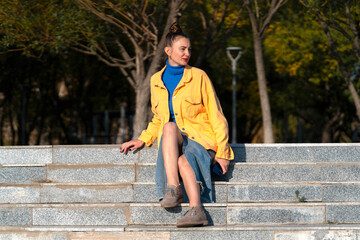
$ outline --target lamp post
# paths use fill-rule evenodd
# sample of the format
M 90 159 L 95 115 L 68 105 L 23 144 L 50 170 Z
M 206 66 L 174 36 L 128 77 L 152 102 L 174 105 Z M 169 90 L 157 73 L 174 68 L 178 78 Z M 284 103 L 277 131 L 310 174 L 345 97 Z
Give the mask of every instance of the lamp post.
M 239 59 L 241 56 L 242 52 L 242 48 L 240 47 L 229 47 L 225 49 L 227 50 L 227 56 L 229 57 L 232 62 L 232 76 L 233 74 L 232 83 L 233 92 L 232 97 L 232 143 L 236 143 L 236 64 Z M 235 58 L 232 56 L 231 51 L 238 51 L 238 53 L 236 57 Z

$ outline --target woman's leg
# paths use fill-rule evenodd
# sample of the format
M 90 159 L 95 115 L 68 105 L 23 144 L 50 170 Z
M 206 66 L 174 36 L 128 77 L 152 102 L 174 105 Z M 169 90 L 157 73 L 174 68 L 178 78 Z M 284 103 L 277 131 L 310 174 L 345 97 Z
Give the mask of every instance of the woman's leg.
M 179 227 L 191 227 L 203 225 L 204 226 L 208 225 L 207 217 L 205 212 L 201 205 L 200 196 L 200 187 L 196 180 L 195 174 L 191 166 L 184 155 L 181 155 L 178 162 L 180 174 L 183 180 L 185 187 L 185 189 L 188 195 L 190 203 L 189 204 L 189 209 L 182 218 L 178 220 L 176 226 Z
M 179 186 L 178 165 L 178 159 L 181 152 L 181 148 L 183 144 L 183 139 L 180 131 L 177 126 L 174 122 L 169 122 L 164 125 L 162 139 L 162 151 L 164 160 L 164 164 L 167 177 L 167 182 L 168 186 L 174 185 Z
M 200 195 L 200 187 L 196 180 L 196 177 L 194 172 L 191 166 L 188 162 L 184 154 L 179 157 L 178 162 L 179 171 L 183 181 L 185 188 L 187 194 L 189 199 L 189 207 L 194 207 L 201 206 Z

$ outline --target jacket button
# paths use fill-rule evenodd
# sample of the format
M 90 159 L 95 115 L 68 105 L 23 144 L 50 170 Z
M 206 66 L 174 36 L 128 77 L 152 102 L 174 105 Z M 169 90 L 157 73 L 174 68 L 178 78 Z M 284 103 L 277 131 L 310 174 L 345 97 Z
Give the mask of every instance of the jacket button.
M 182 128 L 182 130 L 185 130 L 185 128 Z
M 194 139 L 194 137 L 190 137 L 193 139 Z
M 175 113 L 176 116 L 179 114 Z

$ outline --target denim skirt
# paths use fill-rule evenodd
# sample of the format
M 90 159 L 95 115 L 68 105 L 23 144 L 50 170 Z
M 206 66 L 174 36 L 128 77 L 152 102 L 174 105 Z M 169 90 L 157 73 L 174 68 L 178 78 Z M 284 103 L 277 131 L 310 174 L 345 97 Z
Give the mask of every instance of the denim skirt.
M 213 191 L 212 187 L 210 167 L 215 155 L 215 153 L 211 150 L 206 150 L 203 146 L 183 135 L 183 146 L 182 151 L 193 170 L 197 181 L 200 185 L 201 202 L 213 202 Z M 162 150 L 162 137 L 159 145 L 157 160 L 156 173 L 155 179 L 157 191 L 159 199 L 163 198 L 166 192 L 167 186 L 167 180 L 166 173 L 164 165 L 164 160 Z M 188 200 L 180 175 L 179 176 L 181 185 L 183 189 L 184 197 L 185 202 L 189 201 Z

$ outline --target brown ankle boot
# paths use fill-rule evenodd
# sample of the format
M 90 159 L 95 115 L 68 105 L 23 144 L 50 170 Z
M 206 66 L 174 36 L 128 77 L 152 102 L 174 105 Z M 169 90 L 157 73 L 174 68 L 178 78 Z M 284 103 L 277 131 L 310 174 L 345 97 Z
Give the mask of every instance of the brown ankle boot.
M 189 227 L 200 226 L 204 226 L 208 225 L 208 221 L 206 215 L 202 206 L 196 206 L 198 207 L 193 207 L 188 210 L 181 219 L 179 219 L 176 225 L 178 227 Z
M 161 206 L 162 207 L 166 208 L 170 208 L 178 206 L 180 203 L 184 202 L 183 198 L 183 194 L 182 190 L 181 185 L 175 186 L 177 185 L 171 185 L 173 186 L 168 186 L 166 193 L 164 197 L 160 202 Z

